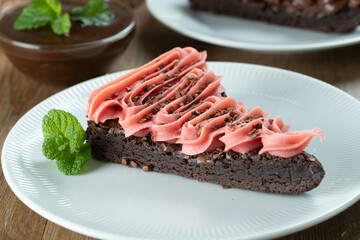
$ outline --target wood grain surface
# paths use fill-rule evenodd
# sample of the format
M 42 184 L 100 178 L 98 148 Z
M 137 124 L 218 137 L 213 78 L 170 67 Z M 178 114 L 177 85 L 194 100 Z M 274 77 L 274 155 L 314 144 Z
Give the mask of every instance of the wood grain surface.
M 115 71 L 138 67 L 162 53 L 176 46 L 192 46 L 200 50 L 208 50 L 209 61 L 224 61 L 254 63 L 287 69 L 314 77 L 341 88 L 356 98 L 360 100 L 360 45 L 315 53 L 286 55 L 273 55 L 253 53 L 211 45 L 182 36 L 164 26 L 153 18 L 148 11 L 144 3 L 140 3 L 135 9 L 137 20 L 137 30 L 133 40 L 126 51 L 113 69 Z M 4 53 L 0 50 L 0 133 L 0 151 L 6 137 L 11 128 L 21 116 L 41 101 L 68 86 L 56 86 L 30 79 L 15 69 L 7 59 Z M 0 239 L 92 239 L 61 227 L 40 216 L 22 203 L 13 193 L 5 181 L 2 171 L 0 171 Z M 360 239 L 360 201 L 340 214 L 318 225 L 294 234 L 279 239 L 283 240 L 325 240 Z M 0 5 L 6 1 L 0 0 Z

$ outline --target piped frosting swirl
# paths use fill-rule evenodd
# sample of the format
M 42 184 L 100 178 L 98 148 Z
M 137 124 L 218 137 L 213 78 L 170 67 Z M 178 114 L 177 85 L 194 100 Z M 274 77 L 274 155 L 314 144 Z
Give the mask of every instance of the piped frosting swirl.
M 225 96 L 223 87 L 220 83 L 221 78 L 208 69 L 206 63 L 206 52 L 199 52 L 193 48 L 176 48 L 162 55 L 141 67 L 126 74 L 117 79 L 102 86 L 91 93 L 88 100 L 87 114 L 89 119 L 97 123 L 102 123 L 110 119 L 117 119 L 124 130 L 126 137 L 133 135 L 141 137 L 151 133 L 153 141 L 181 144 L 183 153 L 189 155 L 195 155 L 218 148 L 244 153 L 260 148 L 260 154 L 267 152 L 280 157 L 290 157 L 302 152 L 309 143 L 312 137 L 317 136 L 323 137 L 321 130 L 317 129 L 295 132 L 289 132 L 290 125 L 284 125 L 280 117 L 271 119 L 269 114 L 264 113 L 259 106 L 250 110 L 241 102 L 237 102 L 234 98 Z

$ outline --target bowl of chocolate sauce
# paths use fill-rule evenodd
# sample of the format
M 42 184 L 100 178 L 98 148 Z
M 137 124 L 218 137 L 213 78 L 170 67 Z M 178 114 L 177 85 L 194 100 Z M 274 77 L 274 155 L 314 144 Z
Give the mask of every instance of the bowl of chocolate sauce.
M 25 6 L 31 3 L 29 0 L 21 0 L 4 7 L 0 12 L 0 46 L 13 65 L 19 70 L 28 76 L 34 79 L 57 84 L 71 84 L 89 79 L 109 72 L 111 68 L 124 51 L 129 43 L 135 31 L 135 18 L 132 9 L 121 1 L 117 0 L 106 0 L 114 14 L 114 19 L 110 25 L 106 26 L 83 26 L 80 22 L 72 21 L 72 26 L 69 34 L 65 35 L 57 35 L 53 33 L 50 27 L 44 27 L 34 30 L 18 31 L 13 28 L 13 24 Z M 88 0 L 63 0 L 61 1 L 63 12 L 70 12 L 73 7 L 86 4 Z

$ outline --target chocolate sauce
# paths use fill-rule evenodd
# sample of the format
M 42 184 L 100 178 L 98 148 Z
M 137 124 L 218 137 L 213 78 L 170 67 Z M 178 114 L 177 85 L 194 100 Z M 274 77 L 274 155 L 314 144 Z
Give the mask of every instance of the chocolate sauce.
M 37 80 L 43 80 L 56 84 L 69 85 L 98 76 L 108 73 L 116 60 L 126 48 L 131 39 L 134 34 L 135 24 L 134 17 L 130 8 L 126 7 L 118 0 L 109 0 L 107 1 L 115 16 L 113 22 L 107 26 L 82 26 L 81 22 L 73 21 L 70 33 L 67 36 L 54 34 L 49 26 L 33 30 L 20 31 L 13 29 L 13 23 L 19 15 L 24 7 L 24 5 L 20 5 L 9 10 L 2 16 L 0 11 L 0 45 L 7 56 L 14 65 L 18 69 L 27 75 Z M 63 12 L 70 12 L 73 7 L 87 4 L 87 0 L 63 0 L 62 3 Z
M 38 29 L 32 30 L 18 31 L 13 28 L 13 24 L 23 9 L 23 7 L 16 9 L 5 16 L 0 22 L 0 33 L 6 37 L 16 41 L 34 44 L 57 45 L 65 45 L 81 43 L 95 41 L 109 37 L 126 28 L 131 23 L 132 19 L 130 15 L 122 8 L 118 5 L 110 2 L 109 5 L 115 15 L 114 21 L 109 26 L 82 26 L 81 22 L 77 21 L 71 21 L 72 24 L 70 33 L 66 36 L 62 35 L 57 35 L 53 33 L 50 27 L 43 27 Z M 70 13 L 72 8 L 77 6 L 86 4 L 87 1 L 61 1 L 64 12 Z

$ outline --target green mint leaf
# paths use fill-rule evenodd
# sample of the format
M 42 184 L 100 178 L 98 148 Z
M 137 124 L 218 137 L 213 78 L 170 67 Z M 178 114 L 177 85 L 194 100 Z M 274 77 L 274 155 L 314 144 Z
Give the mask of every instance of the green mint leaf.
M 72 11 L 72 19 L 75 21 L 81 21 L 85 26 L 89 26 L 93 25 L 98 26 L 105 26 L 110 25 L 114 18 L 114 15 L 110 8 L 108 4 L 102 0 L 90 0 L 85 6 L 81 6 L 73 8 Z
M 70 18 L 68 13 L 65 13 L 61 16 L 60 16 L 53 21 L 51 23 L 51 27 L 54 33 L 57 34 L 61 35 L 62 34 L 67 34 L 70 32 L 71 24 Z
M 84 142 L 86 138 L 86 134 L 81 125 L 76 118 L 71 114 L 62 110 L 51 109 L 48 113 L 43 119 L 42 130 L 45 138 L 60 136 L 65 136 L 70 142 L 74 141 L 74 136 L 76 133 L 76 147 L 78 147 Z
M 51 18 L 49 16 L 45 16 L 43 13 L 36 9 L 33 5 L 28 5 L 30 6 L 25 7 L 22 12 L 19 16 L 14 23 L 14 28 L 17 30 L 27 30 L 34 29 L 45 26 L 51 22 Z
M 70 158 L 71 156 L 69 144 L 69 142 L 67 138 L 63 136 L 58 136 L 54 137 L 46 138 L 43 143 L 42 147 L 43 153 L 45 157 L 51 160 L 59 159 L 63 159 Z
M 54 33 L 59 35 L 66 34 L 70 33 L 71 23 L 70 18 L 68 13 L 61 14 L 61 10 L 62 8 L 59 0 L 32 0 L 32 3 L 28 6 L 24 8 L 22 12 L 19 16 L 14 23 L 14 28 L 17 30 L 29 30 L 34 29 L 45 26 L 50 25 Z
M 59 1 L 57 0 L 32 0 L 32 3 L 36 9 L 43 13 L 45 16 L 49 16 L 50 17 L 54 20 L 55 19 L 57 19 L 61 12 L 61 5 Z
M 80 171 L 80 170 L 90 158 L 91 156 L 91 148 L 90 144 L 83 144 L 76 153 L 75 158 L 75 160 L 73 164 L 73 172 L 75 168 L 76 171 Z
M 87 135 L 81 125 L 75 117 L 69 113 L 62 110 L 51 109 L 43 118 L 42 127 L 44 138 L 42 149 L 44 156 L 52 160 L 56 159 L 56 163 L 59 170 L 66 175 L 70 175 L 77 174 L 88 160 L 91 154 L 91 148 L 89 144 L 84 144 Z
M 82 146 L 86 138 L 86 133 L 81 129 L 83 131 L 79 132 L 74 128 L 72 127 L 68 127 L 65 132 L 65 136 L 69 139 L 70 139 L 70 150 L 73 154 L 74 153 L 78 147 Z
M 79 149 L 71 158 L 57 159 L 56 162 L 57 166 L 60 171 L 66 175 L 74 175 L 79 173 L 79 172 L 85 164 L 89 159 L 91 155 L 91 148 L 89 144 L 83 144 Z

